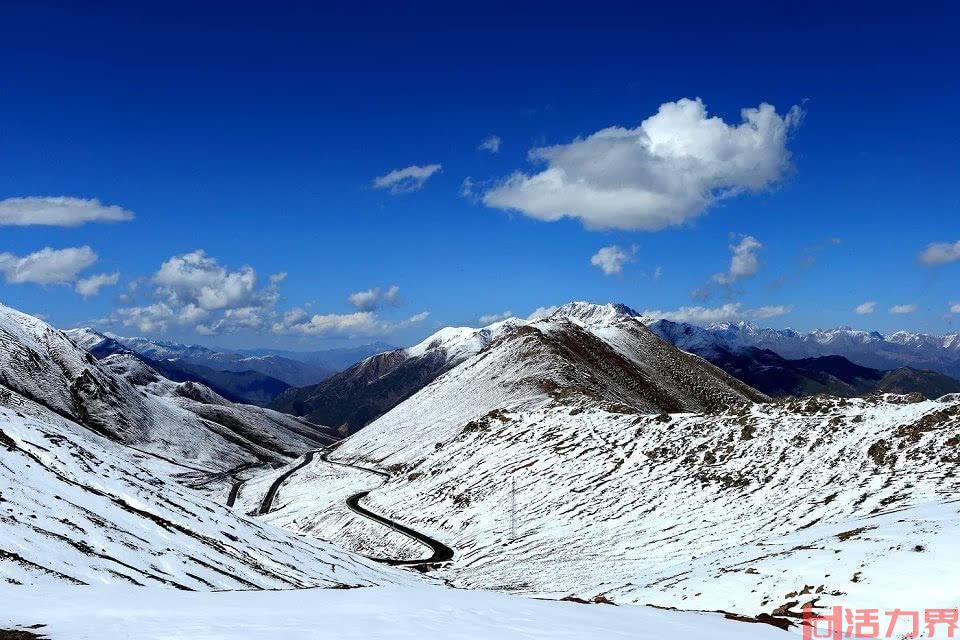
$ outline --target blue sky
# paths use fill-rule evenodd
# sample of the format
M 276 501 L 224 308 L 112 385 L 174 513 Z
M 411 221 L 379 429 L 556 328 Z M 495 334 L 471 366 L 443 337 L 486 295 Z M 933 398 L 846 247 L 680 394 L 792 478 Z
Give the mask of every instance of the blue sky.
M 960 182 L 955 152 L 960 135 L 955 10 L 917 2 L 894 13 L 869 5 L 840 10 L 826 5 L 678 5 L 677 10 L 623 5 L 487 5 L 484 15 L 456 13 L 456 6 L 353 4 L 336 7 L 306 4 L 114 7 L 80 10 L 42 3 L 4 4 L 0 16 L 0 208 L 22 222 L 0 226 L 0 300 L 62 326 L 92 323 L 113 331 L 232 346 L 274 345 L 309 349 L 378 339 L 407 344 L 444 325 L 477 325 L 481 316 L 511 311 L 517 315 L 574 299 L 623 302 L 637 308 L 694 317 L 754 318 L 759 324 L 806 329 L 844 324 L 887 331 L 903 328 L 938 333 L 955 330 L 960 290 Z M 778 170 L 756 189 L 742 187 L 756 175 L 718 166 L 727 179 L 699 177 L 716 194 L 703 206 L 682 207 L 672 191 L 664 215 L 682 223 L 661 229 L 587 228 L 605 187 L 595 185 L 573 217 L 550 222 L 535 212 L 529 187 L 513 184 L 505 211 L 487 197 L 518 171 L 529 177 L 573 160 L 529 161 L 530 149 L 559 144 L 605 184 L 613 157 L 575 141 L 614 125 L 633 130 L 665 104 L 697 98 L 729 128 L 741 125 L 741 110 L 769 103 L 783 119 L 796 104 L 804 114 L 757 165 Z M 23 223 L 56 196 L 98 200 L 133 214 L 132 220 L 64 226 Z M 418 189 L 396 194 L 373 183 L 395 169 L 441 165 Z M 73 255 L 58 275 L 39 275 L 50 255 L 25 260 L 44 249 L 89 248 L 97 257 Z M 651 167 L 640 162 L 611 169 L 628 187 Z M 590 259 L 605 247 L 618 247 L 621 263 Z M 731 271 L 732 245 L 747 249 L 739 271 Z M 626 203 L 626 219 L 635 225 L 651 218 Z M 946 243 L 928 264 L 918 258 L 933 243 Z M 668 164 L 658 180 L 690 177 Z M 82 297 L 77 283 L 98 274 L 107 276 L 100 287 L 88 281 Z M 501 140 L 496 153 L 477 147 L 492 135 Z M 474 182 L 470 198 L 461 194 L 467 176 Z M 199 298 L 196 277 L 211 289 Z M 76 201 L 57 210 L 75 216 Z M 873 314 L 853 311 L 872 301 Z M 553 193 L 564 204 L 572 191 Z

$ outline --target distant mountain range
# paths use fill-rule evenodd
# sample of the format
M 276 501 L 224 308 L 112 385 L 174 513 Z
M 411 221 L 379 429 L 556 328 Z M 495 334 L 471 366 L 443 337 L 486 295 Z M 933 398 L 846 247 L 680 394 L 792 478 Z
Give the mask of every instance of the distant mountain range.
M 191 381 L 203 383 L 231 401 L 265 406 L 290 387 L 314 384 L 361 359 L 390 347 L 383 343 L 321 351 L 303 352 L 272 350 L 259 350 L 243 352 L 220 351 L 197 345 L 188 345 L 139 337 L 124 337 L 102 333 L 90 328 L 68 329 L 67 334 L 78 344 L 100 359 L 115 353 L 131 352 L 138 355 L 167 378 L 179 382 Z
M 716 346 L 736 351 L 749 347 L 770 350 L 785 358 L 798 359 L 835 355 L 842 356 L 859 365 L 884 370 L 906 367 L 936 371 L 954 377 L 960 376 L 960 332 L 939 336 L 902 331 L 887 335 L 844 327 L 803 333 L 788 329 L 761 328 L 750 322 L 718 323 L 703 327 L 680 323 L 683 332 L 670 340 L 685 350 L 701 353 Z M 645 318 L 646 322 L 651 325 L 657 322 L 657 318 Z
M 938 371 L 921 370 L 905 366 L 887 370 L 863 366 L 842 355 L 828 353 L 851 343 L 851 334 L 863 333 L 843 329 L 830 332 L 834 339 L 819 341 L 810 334 L 793 342 L 790 336 L 802 336 L 789 331 L 761 330 L 751 325 L 717 325 L 707 328 L 664 320 L 647 321 L 648 327 L 668 342 L 686 351 L 699 355 L 746 383 L 771 396 L 808 396 L 822 393 L 842 397 L 854 397 L 876 392 L 904 394 L 917 393 L 932 399 L 951 393 L 960 392 L 960 381 Z M 821 351 L 827 355 L 789 359 L 771 348 L 751 345 L 753 336 L 760 345 L 775 342 L 789 353 Z M 861 358 L 882 362 L 901 362 L 887 357 Z M 871 339 L 865 344 L 884 345 L 885 341 Z M 820 337 L 828 336 L 828 332 L 817 332 Z

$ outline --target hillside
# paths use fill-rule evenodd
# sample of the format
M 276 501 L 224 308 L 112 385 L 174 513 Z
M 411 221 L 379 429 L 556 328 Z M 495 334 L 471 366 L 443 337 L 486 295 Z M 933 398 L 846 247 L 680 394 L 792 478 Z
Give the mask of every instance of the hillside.
M 48 412 L 80 424 L 109 439 L 180 460 L 207 463 L 224 469 L 252 462 L 282 462 L 303 450 L 330 442 L 330 437 L 324 428 L 275 412 L 246 405 L 233 405 L 204 387 L 191 383 L 176 384 L 164 378 L 135 356 L 121 354 L 99 361 L 77 345 L 64 333 L 35 318 L 0 305 L 0 406 L 7 406 L 21 396 L 43 407 Z M 211 399 L 224 408 L 211 409 Z

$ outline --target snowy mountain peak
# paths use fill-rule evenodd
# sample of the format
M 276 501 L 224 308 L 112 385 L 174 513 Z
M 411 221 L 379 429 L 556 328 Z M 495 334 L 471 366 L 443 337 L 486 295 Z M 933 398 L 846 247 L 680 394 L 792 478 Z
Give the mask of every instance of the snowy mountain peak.
M 639 317 L 640 313 L 624 304 L 616 303 L 597 304 L 583 301 L 575 301 L 559 306 L 545 318 L 565 318 L 587 324 L 607 323 L 618 319 Z

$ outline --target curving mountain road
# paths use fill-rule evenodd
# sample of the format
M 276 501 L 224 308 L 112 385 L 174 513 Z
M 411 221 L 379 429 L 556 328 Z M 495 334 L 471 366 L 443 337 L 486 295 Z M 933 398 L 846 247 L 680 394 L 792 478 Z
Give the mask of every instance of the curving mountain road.
M 402 559 L 367 557 L 371 560 L 394 566 L 416 566 L 447 562 L 453 559 L 454 551 L 443 543 L 408 527 L 372 512 L 360 505 L 360 501 L 368 495 L 371 489 L 351 495 L 345 502 L 350 510 L 362 516 L 388 527 L 405 536 L 430 548 L 432 552 L 430 557 L 422 559 Z M 272 483 L 264 497 L 258 511 L 259 516 L 269 512 L 280 486 L 294 474 L 312 462 L 318 452 L 322 461 L 331 464 L 359 470 L 389 479 L 391 474 L 347 463 L 330 460 L 329 456 L 333 449 L 323 450 L 313 450 L 306 453 L 302 462 L 293 467 L 280 476 Z M 239 485 L 235 485 L 234 489 L 239 492 Z

